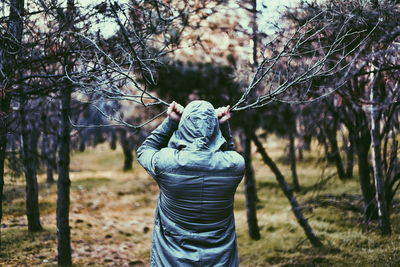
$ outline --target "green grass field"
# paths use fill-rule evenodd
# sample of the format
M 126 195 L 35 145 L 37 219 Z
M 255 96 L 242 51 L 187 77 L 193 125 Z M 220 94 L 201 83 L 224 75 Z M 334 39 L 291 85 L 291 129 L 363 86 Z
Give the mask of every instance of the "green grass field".
M 316 234 L 320 237 L 324 244 L 324 248 L 317 249 L 312 247 L 294 217 L 287 200 L 281 191 L 274 177 L 255 151 L 253 155 L 258 193 L 258 220 L 262 237 L 258 242 L 248 238 L 243 183 L 239 186 L 235 200 L 235 215 L 241 266 L 400 266 L 399 203 L 395 202 L 392 217 L 393 234 L 389 237 L 381 237 L 375 223 L 362 227 L 362 215 L 357 210 L 361 205 L 360 192 L 357 177 L 345 182 L 340 181 L 337 176 L 332 176 L 336 170 L 321 160 L 322 155 L 317 148 L 312 152 L 306 152 L 304 160 L 298 164 L 298 174 L 302 189 L 296 196 Z M 133 171 L 122 172 L 123 157 L 121 150 L 111 151 L 106 144 L 90 149 L 82 153 L 73 152 L 71 166 L 71 199 L 70 220 L 72 237 L 73 261 L 75 266 L 147 266 L 148 262 L 154 210 L 158 192 L 157 186 L 142 168 L 135 162 Z M 28 233 L 26 225 L 23 178 L 6 180 L 3 225 L 1 232 L 2 242 L 0 266 L 56 266 L 56 235 L 55 218 L 56 184 L 48 185 L 44 183 L 45 178 L 42 173 L 39 178 L 40 182 L 40 205 L 44 232 Z M 289 183 L 291 179 L 289 166 L 282 164 L 285 143 L 271 136 L 266 142 L 266 148 L 272 158 L 277 162 Z

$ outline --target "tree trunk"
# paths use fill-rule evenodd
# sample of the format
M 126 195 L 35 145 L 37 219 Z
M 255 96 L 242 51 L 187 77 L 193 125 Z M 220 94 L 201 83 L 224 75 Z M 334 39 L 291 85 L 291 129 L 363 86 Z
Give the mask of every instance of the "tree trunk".
M 124 163 L 123 170 L 126 171 L 132 170 L 133 166 L 133 154 L 132 150 L 127 147 L 123 146 L 124 159 Z
M 56 145 L 55 143 L 50 141 L 52 137 L 48 134 L 44 134 L 43 136 L 42 145 L 42 156 L 45 164 L 46 170 L 46 183 L 50 184 L 54 183 L 54 178 L 53 174 L 54 170 L 54 161 L 55 163 L 54 155 L 54 151 L 55 153 L 53 146 Z
M 0 120 L 0 224 L 1 226 L 3 212 L 2 206 L 4 181 L 4 168 L 6 152 L 7 142 L 7 126 L 6 128 L 7 122 L 6 117 L 1 117 Z M 2 111 L 7 110 L 9 109 L 4 109 L 6 106 L 5 102 L 7 101 L 0 100 L 2 102 L 0 103 L 1 107 L 0 112 L 4 112 Z M 2 244 L 1 241 L 1 227 L 0 228 L 0 249 Z
M 251 149 L 251 139 L 247 133 L 242 136 L 243 149 L 244 149 L 243 153 L 245 161 L 245 189 L 246 209 L 248 228 L 250 237 L 254 240 L 260 240 L 260 233 L 258 225 L 257 214 L 257 199 L 256 186 L 253 167 L 252 168 Z
M 53 173 L 54 173 L 53 167 L 51 163 L 47 162 L 46 163 L 46 183 L 51 184 L 53 184 L 55 182 Z
M 55 159 L 56 149 L 54 149 L 55 144 L 57 143 L 53 141 L 54 138 L 50 133 L 49 117 L 46 115 L 46 111 L 44 111 L 43 110 L 41 121 L 42 119 L 43 134 L 42 132 L 41 154 L 44 164 L 46 168 L 46 173 L 47 177 L 46 179 L 46 183 L 50 184 L 54 183 L 53 171 L 55 163 Z M 47 110 L 48 113 L 50 111 L 48 110 Z
M 6 154 L 8 121 L 8 117 L 10 106 L 11 98 L 7 91 L 10 85 L 6 82 L 10 77 L 8 76 L 13 75 L 16 58 L 19 54 L 20 47 L 20 43 L 22 39 L 23 23 L 24 0 L 11 0 L 8 2 L 10 7 L 9 12 L 9 19 L 7 23 L 7 32 L 5 40 L 11 40 L 9 41 L 0 42 L 0 223 L 1 225 L 3 211 L 2 210 L 2 206 L 4 179 L 4 166 Z M 1 246 L 1 231 L 0 233 L 0 248 Z
M 122 146 L 124 157 L 124 163 L 123 170 L 126 171 L 131 170 L 133 166 L 133 149 L 131 144 L 127 137 L 127 131 L 124 129 L 122 129 L 120 135 L 121 146 Z
M 300 187 L 299 183 L 298 178 L 296 167 L 296 163 L 295 146 L 295 137 L 292 131 L 289 134 L 289 156 L 291 168 L 293 183 L 293 188 L 296 192 L 300 191 Z
M 385 189 L 386 201 L 389 214 L 390 214 L 392 208 L 392 204 L 394 196 L 400 185 L 400 172 L 397 171 L 399 164 L 397 156 L 398 152 L 398 142 L 396 138 L 397 132 L 395 129 L 393 129 L 391 135 L 392 142 L 388 168 L 387 167 L 386 175 L 387 179 L 385 181 Z M 397 185 L 395 185 L 396 183 L 397 181 Z
M 116 149 L 117 141 L 116 131 L 113 128 L 110 133 L 110 148 L 111 150 L 115 150 Z
M 278 182 L 282 190 L 289 201 L 291 205 L 292 210 L 298 222 L 303 229 L 307 237 L 311 243 L 315 247 L 322 247 L 323 245 L 319 239 L 314 233 L 306 218 L 305 219 L 303 215 L 300 207 L 292 191 L 286 181 L 284 177 L 276 165 L 269 156 L 255 134 L 253 132 L 252 138 L 254 142 L 257 147 L 259 153 L 260 153 L 265 164 L 267 164 L 275 175 Z
M 374 189 L 371 183 L 370 172 L 370 166 L 368 158 L 368 154 L 371 141 L 369 134 L 364 130 L 362 134 L 358 137 L 356 141 L 357 147 L 358 165 L 359 171 L 359 180 L 361 189 L 362 197 L 363 195 L 364 215 L 365 219 L 368 223 L 372 218 L 373 220 L 378 218 L 377 210 L 376 205 L 374 198 Z
M 26 182 L 26 213 L 28 221 L 28 231 L 39 231 L 43 229 L 40 222 L 39 199 L 38 200 L 39 194 L 39 189 L 37 179 L 37 145 L 39 136 L 38 131 L 34 129 L 33 122 L 27 120 L 26 116 L 25 105 L 27 105 L 27 101 L 25 101 L 23 92 L 21 92 L 20 109 L 21 128 L 22 134 L 22 142 L 23 158 L 24 170 Z
M 85 141 L 86 137 L 85 139 L 82 135 L 79 141 L 79 150 L 80 152 L 84 152 L 86 148 L 86 139 Z
M 345 179 L 346 177 L 343 165 L 338 146 L 337 139 L 337 122 L 335 118 L 332 127 L 327 126 L 327 136 L 330 143 L 331 148 L 330 153 L 330 157 L 335 164 L 337 169 L 338 175 L 341 180 Z
M 379 104 L 380 102 L 378 94 L 380 79 L 379 74 L 375 74 L 379 76 L 373 78 L 376 78 L 370 91 L 370 99 L 372 104 L 371 109 L 370 115 L 371 125 L 370 131 L 371 135 L 372 151 L 372 161 L 373 171 L 375 190 L 375 198 L 377 205 L 379 217 L 379 223 L 382 234 L 386 235 L 390 235 L 391 233 L 390 215 L 388 211 L 384 187 L 384 182 L 382 168 L 381 150 L 380 139 L 380 117 Z
M 347 158 L 346 165 L 346 174 L 345 172 L 346 178 L 352 178 L 353 176 L 354 158 L 354 145 L 355 147 L 354 141 L 354 137 L 349 132 L 349 137 L 348 144 L 346 147 L 346 154 Z
M 69 154 L 70 150 L 70 132 L 69 117 L 70 115 L 71 85 L 68 81 L 66 85 L 61 91 L 61 115 L 59 137 L 58 163 L 57 200 L 57 209 L 56 214 L 57 218 L 58 240 L 58 265 L 65 266 L 71 265 L 71 255 L 70 234 L 69 217 L 70 195 L 70 187 L 69 168 L 70 158 Z
M 306 134 L 307 135 L 303 135 L 303 144 L 302 148 L 307 151 L 311 151 L 311 147 L 312 135 Z
M 322 143 L 324 150 L 325 158 L 326 158 L 328 163 L 332 162 L 331 161 L 331 156 L 330 158 L 331 153 L 330 152 L 328 143 L 325 137 L 321 138 L 320 139 L 320 143 Z
M 57 228 L 58 232 L 57 237 L 58 241 L 57 246 L 58 253 L 57 257 L 59 266 L 69 266 L 72 264 L 71 253 L 71 245 L 69 219 L 70 193 L 70 184 L 71 184 L 69 176 L 70 152 L 70 127 L 69 120 L 71 112 L 71 101 L 72 83 L 67 79 L 64 86 L 61 90 L 61 112 L 59 134 L 58 161 L 57 202 L 57 212 L 56 210 Z M 74 0 L 68 0 L 65 16 L 59 16 L 58 19 L 60 25 L 65 25 L 65 31 L 73 30 L 75 6 Z M 66 72 L 72 72 L 73 68 L 73 61 L 67 54 L 64 59 L 65 67 Z M 65 47 L 67 51 L 71 48 L 67 45 L 71 43 L 66 36 Z M 60 9 L 58 13 L 64 12 Z
M 6 153 L 7 143 L 7 134 L 8 124 L 7 115 L 2 115 L 8 113 L 10 103 L 10 99 L 7 95 L 5 96 L 0 96 L 0 224 L 1 226 L 3 211 L 2 207 L 4 180 L 4 169 Z M 1 247 L 1 228 L 0 226 L 0 249 Z M 0 62 L 2 62 L 1 59 L 0 57 Z M 1 85 L 0 83 L 0 88 L 2 88 Z

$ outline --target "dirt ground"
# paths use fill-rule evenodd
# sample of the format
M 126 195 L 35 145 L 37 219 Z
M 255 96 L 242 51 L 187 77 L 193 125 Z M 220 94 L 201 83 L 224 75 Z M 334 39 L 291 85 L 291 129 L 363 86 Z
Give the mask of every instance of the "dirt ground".
M 298 166 L 298 171 L 302 191 L 296 195 L 312 227 L 326 246 L 322 249 L 313 248 L 307 240 L 293 215 L 288 202 L 268 168 L 263 164 L 257 154 L 253 154 L 258 193 L 258 222 L 260 226 L 261 240 L 255 241 L 248 238 L 243 183 L 239 186 L 235 200 L 235 214 L 241 266 L 400 266 L 400 237 L 398 205 L 392 217 L 394 234 L 390 237 L 381 237 L 376 230 L 376 225 L 372 225 L 366 229 L 360 226 L 362 216 L 351 209 L 361 206 L 358 183 L 356 177 L 350 181 L 344 182 L 331 175 L 335 169 L 320 160 L 319 152 L 315 150 L 306 156 Z M 70 219 L 74 266 L 148 266 L 154 209 L 158 194 L 157 185 L 136 162 L 132 171 L 122 172 L 123 155 L 120 149 L 112 151 L 105 144 L 84 152 L 72 154 L 71 171 L 71 196 Z M 24 204 L 24 178 L 7 178 L 5 189 L 4 214 L 1 231 L 2 243 L 0 266 L 56 266 L 56 224 L 55 220 L 56 198 L 56 184 L 46 185 L 44 173 L 39 175 L 41 220 L 44 231 L 33 233 L 28 233 Z M 268 146 L 271 156 L 279 161 L 279 166 L 290 183 L 290 171 L 288 166 L 282 164 L 283 145 L 272 140 Z

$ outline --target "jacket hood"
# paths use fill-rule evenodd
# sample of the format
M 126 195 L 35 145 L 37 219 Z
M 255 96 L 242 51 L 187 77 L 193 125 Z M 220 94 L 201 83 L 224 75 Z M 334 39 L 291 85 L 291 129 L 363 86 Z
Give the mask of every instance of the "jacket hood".
M 198 151 L 200 150 L 215 151 L 219 150 L 226 141 L 221 133 L 217 116 L 214 108 L 211 103 L 201 100 L 197 100 L 191 102 L 186 106 L 182 115 L 177 129 L 173 134 L 167 146 L 173 148 L 180 150 L 187 150 Z

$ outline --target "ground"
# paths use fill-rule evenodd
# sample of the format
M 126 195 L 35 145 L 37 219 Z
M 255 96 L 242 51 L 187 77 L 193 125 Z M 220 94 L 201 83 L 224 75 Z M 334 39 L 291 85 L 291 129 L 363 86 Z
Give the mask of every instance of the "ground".
M 392 218 L 393 234 L 388 237 L 382 237 L 374 224 L 362 226 L 360 193 L 356 177 L 343 183 L 334 174 L 334 167 L 321 160 L 323 156 L 315 145 L 312 152 L 306 152 L 303 161 L 298 164 L 299 179 L 302 189 L 296 195 L 314 231 L 324 244 L 323 248 L 313 248 L 293 216 L 289 203 L 281 191 L 274 177 L 254 150 L 253 155 L 258 192 L 258 221 L 261 232 L 261 239 L 255 242 L 248 237 L 243 183 L 239 186 L 235 200 L 235 215 L 241 266 L 400 266 L 400 214 L 398 201 L 394 205 Z M 135 162 L 132 171 L 122 172 L 123 157 L 121 149 L 112 151 L 106 144 L 80 152 L 72 153 L 71 172 L 71 197 L 70 220 L 72 238 L 73 262 L 75 266 L 147 266 L 149 262 L 149 252 L 155 204 L 158 194 L 157 186 L 144 170 Z M 51 185 L 45 184 L 45 174 L 39 174 L 41 220 L 44 231 L 29 234 L 24 208 L 24 179 L 7 177 L 5 189 L 4 215 L 1 228 L 2 246 L 0 253 L 0 266 L 56 266 L 56 233 L 55 220 L 56 184 Z M 280 167 L 288 182 L 292 181 L 289 166 L 283 164 L 284 142 L 271 136 L 265 143 L 267 150 Z

